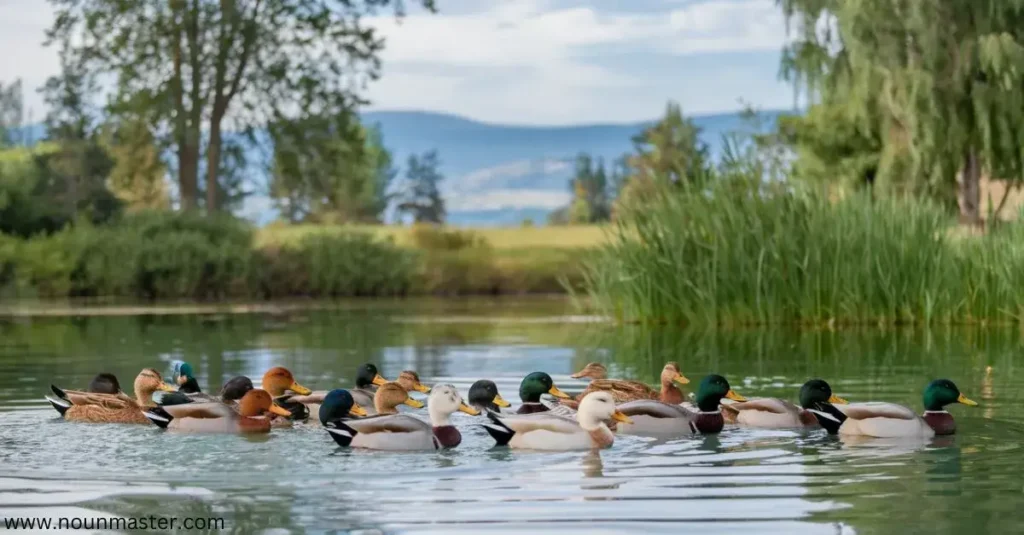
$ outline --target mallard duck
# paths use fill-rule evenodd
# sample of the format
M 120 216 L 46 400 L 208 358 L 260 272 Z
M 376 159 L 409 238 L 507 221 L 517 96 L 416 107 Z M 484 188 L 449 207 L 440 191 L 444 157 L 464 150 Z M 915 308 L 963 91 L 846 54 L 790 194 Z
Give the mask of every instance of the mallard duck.
M 376 388 L 388 382 L 385 378 L 380 375 L 376 366 L 371 363 L 366 363 L 357 369 L 355 381 L 355 388 L 348 390 L 357 404 L 365 408 L 372 408 L 374 405 L 374 397 Z
M 407 370 L 403 370 L 395 381 L 402 385 L 408 392 L 415 391 L 413 390 L 423 393 L 428 393 L 431 389 L 421 383 L 418 375 L 415 371 Z
M 276 367 L 268 371 L 263 378 L 263 385 L 275 398 L 275 404 L 289 411 L 293 420 L 306 420 L 310 414 L 319 413 L 321 404 L 329 392 L 325 390 L 313 391 L 296 383 L 293 376 L 286 368 Z M 361 405 L 355 404 L 353 411 L 360 416 L 366 416 L 367 412 Z
M 651 400 L 657 400 L 672 404 L 680 404 L 684 400 L 682 393 L 676 384 L 684 385 L 689 383 L 688 379 L 680 373 L 678 365 L 674 362 L 667 362 L 660 375 L 661 391 L 657 391 L 640 381 L 616 379 L 607 379 L 607 371 L 604 365 L 596 362 L 592 362 L 570 377 L 577 378 L 591 378 L 592 380 L 586 389 L 576 397 L 575 401 L 567 400 L 561 403 L 574 407 L 586 395 L 595 391 L 606 391 L 612 394 L 617 403 L 644 399 Z
M 141 370 L 134 383 L 135 400 L 122 393 L 114 394 L 106 394 L 75 391 L 65 391 L 51 384 L 51 389 L 57 398 L 46 396 L 51 405 L 68 421 L 96 423 L 130 423 L 143 424 L 149 422 L 142 412 L 143 408 L 155 405 L 151 397 L 155 391 L 173 391 L 172 387 L 166 384 L 155 369 L 149 368 Z
M 191 365 L 185 361 L 177 360 L 172 363 L 172 378 L 174 383 L 178 385 L 178 391 L 187 394 L 198 394 L 202 392 L 197 380 L 194 376 Z
M 514 415 L 501 415 L 491 412 L 486 413 L 491 423 L 482 424 L 499 446 L 507 445 L 513 448 L 560 451 L 601 448 L 610 447 L 614 442 L 614 434 L 604 422 L 609 419 L 624 423 L 631 423 L 631 419 L 616 409 L 613 396 L 607 392 L 594 392 L 584 397 L 574 418 L 554 412 Z
M 487 411 L 500 412 L 501 407 L 509 407 L 510 403 L 503 399 L 499 393 L 496 385 L 493 381 L 482 379 L 472 384 L 468 392 L 468 401 L 470 405 L 482 412 Z
M 190 403 L 221 402 L 233 407 L 246 393 L 254 388 L 252 381 L 247 376 L 237 376 L 224 383 L 219 396 L 213 396 L 202 392 L 190 393 L 183 393 L 180 389 L 175 392 L 156 392 L 153 397 L 156 404 L 164 406 Z
M 524 377 L 520 385 L 519 394 L 523 403 L 517 411 L 517 414 L 526 414 L 549 411 L 548 407 L 540 402 L 540 395 L 549 394 L 558 398 L 567 399 L 570 397 L 556 387 L 550 375 L 544 372 L 534 372 Z
M 388 382 L 379 386 L 375 392 L 373 402 L 374 410 L 377 415 L 398 414 L 398 406 L 403 404 L 414 408 L 424 408 L 423 403 L 410 397 L 405 389 L 397 383 L 393 382 Z
M 148 409 L 143 414 L 149 421 L 162 428 L 180 431 L 203 433 L 265 433 L 271 431 L 271 415 L 290 416 L 288 411 L 275 405 L 269 393 L 260 389 L 251 389 L 238 402 L 237 411 L 222 402 L 191 403 L 171 406 L 159 406 Z
M 699 401 L 695 410 L 681 405 L 652 400 L 635 400 L 620 404 L 616 407 L 620 412 L 630 418 L 630 423 L 605 422 L 619 434 L 658 436 L 679 436 L 692 433 L 711 434 L 720 432 L 724 425 L 724 418 L 718 408 L 723 398 L 739 401 L 747 401 L 742 396 L 733 391 L 725 378 L 719 375 L 711 374 L 702 380 L 695 397 Z M 572 416 L 572 409 L 564 406 L 552 407 L 552 411 L 567 416 Z
M 319 420 L 322 425 L 326 425 L 329 422 L 345 418 L 358 417 L 367 417 L 367 411 L 355 403 L 350 392 L 344 389 L 336 389 L 327 393 L 319 406 L 318 413 Z
M 826 381 L 819 379 L 811 379 L 801 387 L 799 395 L 800 406 L 778 398 L 761 398 L 738 403 L 723 404 L 721 410 L 726 422 L 755 427 L 766 428 L 818 427 L 816 416 L 807 410 L 822 402 L 845 404 L 845 400 L 833 394 L 830 386 Z
M 955 403 L 976 407 L 977 403 L 964 396 L 953 382 L 947 379 L 937 379 L 928 384 L 923 393 L 924 414 L 919 416 L 910 408 L 895 403 L 879 402 L 852 403 L 838 407 L 828 402 L 819 402 L 810 412 L 816 416 L 819 423 L 830 434 L 836 434 L 884 438 L 907 437 L 927 437 L 955 434 L 956 426 L 952 416 L 945 410 L 944 406 Z
M 418 450 L 431 450 L 457 447 L 461 442 L 461 434 L 457 428 L 450 423 L 450 415 L 457 411 L 461 411 L 471 415 L 480 414 L 477 410 L 466 405 L 456 388 L 451 384 L 435 385 L 428 398 L 428 408 L 430 423 L 409 415 L 400 414 L 382 415 L 367 418 L 346 420 L 336 419 L 325 424 L 327 431 L 337 444 L 343 447 L 355 447 L 379 450 L 403 451 Z M 385 385 L 378 390 L 378 394 L 389 386 Z

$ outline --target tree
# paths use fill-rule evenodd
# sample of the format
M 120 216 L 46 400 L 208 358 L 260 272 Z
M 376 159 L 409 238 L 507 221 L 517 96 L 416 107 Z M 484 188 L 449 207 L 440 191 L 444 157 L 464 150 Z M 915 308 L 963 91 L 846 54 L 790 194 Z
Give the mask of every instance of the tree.
M 974 224 L 980 223 L 980 179 L 983 172 L 1014 181 L 1024 180 L 1024 111 L 1019 96 L 1024 84 L 1024 5 L 1018 0 L 949 0 L 942 2 L 908 2 L 904 0 L 881 0 L 870 2 L 842 2 L 838 0 L 780 0 L 785 13 L 796 22 L 797 39 L 788 47 L 783 64 L 784 74 L 801 85 L 813 101 L 842 107 L 845 118 L 880 136 L 882 144 L 876 183 L 907 184 L 902 190 L 927 191 L 947 199 L 946 191 L 957 190 L 962 220 Z
M 205 170 L 205 204 L 209 213 L 218 209 L 218 185 L 224 155 L 224 133 L 227 128 L 253 136 L 254 130 L 282 117 L 308 113 L 331 115 L 361 103 L 354 89 L 379 75 L 383 39 L 365 21 L 366 16 L 391 6 L 397 17 L 402 15 L 402 2 L 395 0 L 144 0 L 129 2 L 120 0 L 51 0 L 57 17 L 48 32 L 48 44 L 59 44 L 62 60 L 90 76 L 115 79 L 115 91 L 107 110 L 113 115 L 125 113 L 148 116 L 161 144 L 173 147 L 182 208 L 193 209 L 200 207 L 200 173 Z M 434 0 L 419 0 L 429 10 L 434 11 Z
M 378 128 L 367 128 L 360 124 L 356 114 L 346 112 L 334 117 L 307 117 L 296 120 L 283 119 L 273 124 L 270 130 L 274 157 L 272 170 L 271 197 L 285 218 L 292 222 L 306 221 L 379 223 L 390 200 L 388 189 L 395 174 L 390 153 L 383 145 L 383 139 Z
M 635 154 L 628 159 L 632 178 L 647 179 L 680 185 L 702 181 L 707 177 L 710 167 L 708 146 L 700 140 L 700 129 L 689 119 L 684 117 L 681 108 L 677 103 L 668 102 L 663 118 L 633 138 Z
M 440 193 L 438 185 L 444 178 L 439 171 L 440 164 L 436 149 L 419 156 L 413 155 L 409 156 L 405 176 L 405 189 L 399 196 L 398 212 L 404 214 L 411 214 L 414 222 L 419 223 L 443 223 L 446 216 L 445 203 Z
M 148 125 L 138 119 L 118 124 L 108 124 L 107 149 L 114 162 L 107 181 L 108 187 L 126 206 L 129 211 L 148 210 L 166 210 L 170 208 L 170 200 L 166 183 L 167 169 L 161 158 L 155 139 Z
M 18 140 L 18 131 L 22 126 L 23 115 L 22 84 L 21 79 L 17 79 L 12 83 L 6 85 L 0 82 L 0 148 L 16 144 Z
M 569 183 L 573 196 L 566 215 L 568 223 L 577 224 L 584 224 L 605 221 L 610 218 L 610 204 L 608 192 L 609 186 L 607 175 L 603 161 L 594 162 L 593 158 L 588 154 L 580 153 L 576 159 L 574 174 Z

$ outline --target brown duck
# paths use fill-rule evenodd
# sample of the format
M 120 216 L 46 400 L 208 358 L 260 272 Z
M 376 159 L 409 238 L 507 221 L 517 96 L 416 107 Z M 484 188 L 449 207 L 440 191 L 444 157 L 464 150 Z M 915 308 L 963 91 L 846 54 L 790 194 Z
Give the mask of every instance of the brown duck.
M 609 392 L 617 403 L 641 400 L 655 400 L 674 405 L 682 403 L 684 399 L 681 391 L 675 384 L 688 384 L 689 380 L 681 374 L 678 365 L 674 362 L 668 362 L 664 367 L 660 376 L 661 388 L 660 392 L 639 381 L 616 379 L 607 379 L 607 370 L 603 364 L 592 362 L 570 377 L 577 378 L 588 378 L 592 379 L 588 387 L 573 400 L 563 400 L 562 404 L 576 408 L 583 397 L 592 392 L 599 391 Z
M 289 416 L 290 412 L 274 404 L 271 395 L 260 389 L 251 389 L 237 402 L 237 409 L 218 401 L 154 407 L 144 412 L 144 416 L 150 421 L 162 428 L 187 432 L 206 433 L 268 433 L 272 426 L 271 419 L 274 415 Z
M 60 389 L 54 385 L 50 386 L 56 397 L 45 396 L 51 404 L 67 421 L 97 423 L 122 423 L 145 424 L 150 421 L 143 414 L 143 408 L 155 406 L 152 393 L 159 391 L 173 392 L 174 388 L 166 384 L 155 369 L 148 368 L 141 371 L 134 381 L 135 400 L 122 392 L 117 394 L 95 393 Z

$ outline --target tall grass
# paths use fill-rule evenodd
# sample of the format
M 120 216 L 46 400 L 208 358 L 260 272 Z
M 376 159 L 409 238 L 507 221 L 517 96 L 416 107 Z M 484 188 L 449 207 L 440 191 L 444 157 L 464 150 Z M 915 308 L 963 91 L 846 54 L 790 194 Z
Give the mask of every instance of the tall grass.
M 860 194 L 836 201 L 815 193 L 740 179 L 722 179 L 700 189 L 661 189 L 641 207 L 626 208 L 610 243 L 600 248 L 584 267 L 584 286 L 597 309 L 622 321 L 720 326 L 783 324 L 909 324 L 1016 322 L 1024 318 L 1024 229 L 1011 227 L 981 238 L 957 239 L 949 235 L 950 217 L 938 207 L 922 200 L 874 200 Z

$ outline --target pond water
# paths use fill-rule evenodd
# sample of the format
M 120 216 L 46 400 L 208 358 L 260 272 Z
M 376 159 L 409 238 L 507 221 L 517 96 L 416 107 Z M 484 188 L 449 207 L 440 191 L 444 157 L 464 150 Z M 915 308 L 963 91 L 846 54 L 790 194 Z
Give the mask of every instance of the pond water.
M 504 300 L 368 302 L 340 306 L 335 310 L 265 314 L 11 319 L 0 322 L 0 517 L 219 517 L 230 531 L 409 533 L 854 533 L 1000 533 L 1020 531 L 1024 491 L 1021 441 L 1024 436 L 1024 369 L 1018 370 L 1021 334 L 1013 330 L 788 332 L 776 330 L 701 334 L 672 329 L 615 327 L 576 316 L 563 300 Z M 842 441 L 821 431 L 769 431 L 728 427 L 718 436 L 660 440 L 623 436 L 609 449 L 598 452 L 544 453 L 496 449 L 476 418 L 458 412 L 452 419 L 463 430 L 463 444 L 451 451 L 403 454 L 340 450 L 319 426 L 300 426 L 261 437 L 175 435 L 150 426 L 76 424 L 62 421 L 43 398 L 50 383 L 81 389 L 97 371 L 111 371 L 127 386 L 143 366 L 166 370 L 175 358 L 191 362 L 205 391 L 216 392 L 225 378 L 244 373 L 257 381 L 271 365 L 288 366 L 303 385 L 320 390 L 351 385 L 357 365 L 373 361 L 389 379 L 405 368 L 418 371 L 424 383 L 451 382 L 464 393 L 477 378 L 494 379 L 504 397 L 516 404 L 519 379 L 535 369 L 549 372 L 562 389 L 573 394 L 585 386 L 567 376 L 591 360 L 607 363 L 613 377 L 634 377 L 653 383 L 666 360 L 676 360 L 694 383 L 707 373 L 722 373 L 742 395 L 792 398 L 801 384 L 813 375 L 828 379 L 836 393 L 852 401 L 887 400 L 921 410 L 921 389 L 932 377 L 949 377 L 980 407 L 953 406 L 958 435 L 919 442 Z

